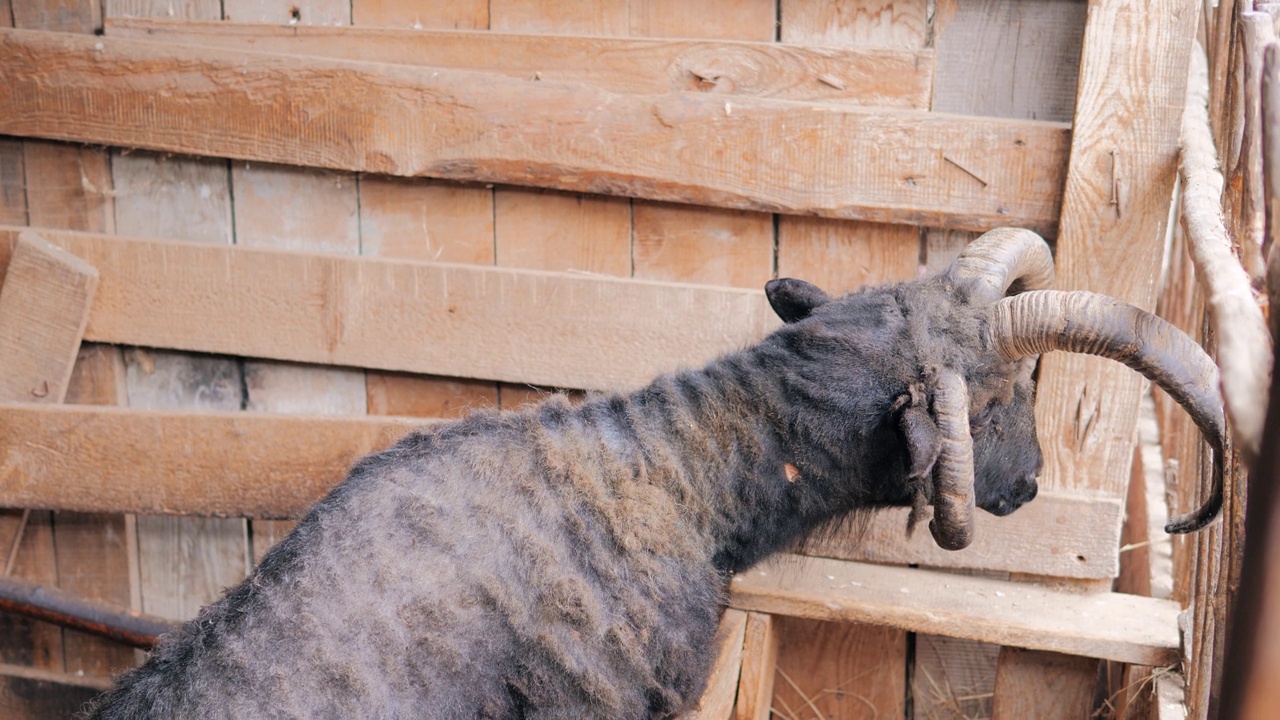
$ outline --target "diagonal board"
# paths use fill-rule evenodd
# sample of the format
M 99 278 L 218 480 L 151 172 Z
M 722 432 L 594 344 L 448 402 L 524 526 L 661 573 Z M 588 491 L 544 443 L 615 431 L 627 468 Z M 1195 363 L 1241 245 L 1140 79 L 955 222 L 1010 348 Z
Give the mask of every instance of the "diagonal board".
M 86 332 L 86 339 L 122 344 L 574 388 L 615 389 L 643 384 L 659 373 L 703 364 L 720 354 L 745 347 L 780 325 L 761 291 L 606 278 L 588 275 L 349 257 L 312 253 L 132 239 L 47 230 L 44 237 L 99 268 L 102 279 Z M 0 266 L 19 231 L 0 228 Z
M 927 106 L 931 92 L 934 66 L 932 49 L 850 48 L 725 40 L 637 38 L 357 27 L 315 26 L 129 18 L 108 18 L 105 30 L 109 37 L 167 42 L 188 45 L 491 72 L 515 78 L 557 82 L 583 82 L 616 93 L 649 94 L 686 91 L 708 91 L 724 99 L 746 96 L 793 100 L 840 101 L 868 107 L 905 108 Z
M 1069 132 L 1065 124 L 944 115 L 919 111 L 879 111 L 838 104 L 793 102 L 689 92 L 648 95 L 615 94 L 585 84 L 515 79 L 494 74 L 248 52 L 119 39 L 0 29 L 0 133 L 356 171 L 528 185 L 714 206 L 970 229 L 1016 224 L 1051 233 L 1057 220 Z
M 423 420 L 364 417 L 285 416 L 262 413 L 183 413 L 75 406 L 0 405 L 0 506 L 63 510 L 183 514 L 267 518 L 296 518 L 340 480 L 355 457 L 386 446 Z M 976 543 L 962 552 L 945 552 L 932 548 L 926 532 L 904 540 L 905 511 L 883 511 L 872 518 L 868 537 L 855 535 L 806 549 L 817 554 L 863 560 L 1026 572 L 1034 569 L 1064 577 L 1112 577 L 1117 539 L 1095 530 L 1120 513 L 1119 500 L 1058 493 L 1045 493 L 1018 512 L 1002 519 L 980 513 Z
M 1179 637 L 1177 619 L 1181 608 L 1177 602 L 1109 592 L 1076 593 L 1029 584 L 924 570 L 794 556 L 787 556 L 735 576 L 729 606 L 741 609 L 822 620 L 865 623 L 998 644 L 1154 666 L 1167 665 L 1178 661 Z
M 0 400 L 59 403 L 63 400 L 82 339 L 99 278 L 97 270 L 80 258 L 48 242 L 32 231 L 18 233 L 0 292 Z

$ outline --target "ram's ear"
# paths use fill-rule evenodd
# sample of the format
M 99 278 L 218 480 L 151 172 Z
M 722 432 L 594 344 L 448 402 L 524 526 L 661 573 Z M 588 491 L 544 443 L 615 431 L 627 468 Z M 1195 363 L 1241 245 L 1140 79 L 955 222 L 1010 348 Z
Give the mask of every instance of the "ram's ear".
M 768 282 L 765 287 L 766 295 L 773 309 L 785 323 L 793 323 L 808 317 L 813 310 L 829 301 L 829 296 L 818 287 L 805 281 L 791 278 L 779 278 Z

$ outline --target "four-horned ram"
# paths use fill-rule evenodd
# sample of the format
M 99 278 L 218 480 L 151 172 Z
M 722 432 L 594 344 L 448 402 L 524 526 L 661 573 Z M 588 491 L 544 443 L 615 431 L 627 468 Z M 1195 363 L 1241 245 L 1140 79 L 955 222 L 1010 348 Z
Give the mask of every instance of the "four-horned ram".
M 392 448 L 363 458 L 246 580 L 159 644 L 143 666 L 124 675 L 95 711 L 102 718 L 258 717 L 665 718 L 697 702 L 713 659 L 715 634 L 732 575 L 853 514 L 891 506 L 911 506 L 912 523 L 933 514 L 928 527 L 941 547 L 958 550 L 972 541 L 975 506 L 1002 516 L 1034 498 L 1041 459 L 1033 418 L 1034 357 L 1054 349 L 1102 355 L 1126 363 L 1169 391 L 1193 416 L 1217 452 L 1220 480 L 1204 507 L 1169 524 L 1179 533 L 1204 526 L 1219 510 L 1223 420 L 1214 365 L 1192 340 L 1151 315 L 1099 295 L 1047 291 L 1054 269 L 1047 244 L 1027 230 L 997 230 L 977 239 L 945 273 L 927 280 L 870 288 L 834 300 L 809 283 L 785 278 L 768 283 L 767 297 L 785 325 L 753 347 L 720 358 L 702 369 L 664 376 L 630 394 L 593 397 L 574 407 L 556 397 L 522 413 L 483 413 L 413 433 Z

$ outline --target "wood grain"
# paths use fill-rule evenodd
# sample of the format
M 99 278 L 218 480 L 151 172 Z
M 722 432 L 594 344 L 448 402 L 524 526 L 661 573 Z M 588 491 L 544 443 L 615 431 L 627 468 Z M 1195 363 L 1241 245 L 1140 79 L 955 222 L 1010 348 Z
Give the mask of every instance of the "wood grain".
M 38 403 L 59 403 L 63 400 L 88 319 L 90 307 L 98 284 L 98 271 L 83 260 L 48 242 L 32 231 L 19 233 L 0 291 L 0 399 Z
M 677 716 L 681 720 L 730 720 L 733 714 L 744 650 L 744 634 L 747 623 L 748 613 L 728 608 L 722 616 L 715 640 L 719 650 L 706 687 L 696 707 Z
M 1056 255 L 1057 287 L 1106 293 L 1148 310 L 1153 308 L 1177 159 L 1179 133 L 1197 2 L 1154 3 L 1096 0 L 1090 4 L 1085 33 L 1070 162 Z M 1039 438 L 1045 455 L 1044 489 L 1093 488 L 1121 497 L 1129 477 L 1139 397 L 1146 380 L 1135 373 L 1100 358 L 1055 352 L 1042 359 L 1036 411 Z
M 1095 659 L 1005 646 L 1000 650 L 1001 656 L 995 690 L 993 720 L 1022 720 L 1028 718 L 1048 720 L 1076 720 L 1086 715 L 1092 703 L 1099 662 Z
M 739 575 L 733 580 L 731 607 L 820 620 L 869 623 L 906 630 L 1097 658 L 1160 666 L 1177 660 L 1180 644 L 1176 618 L 1181 609 L 1175 602 L 1107 592 L 1084 593 L 1054 590 L 1031 584 L 956 575 L 929 571 L 796 556 L 789 556 Z
M 5 506 L 45 505 L 53 492 L 68 500 L 61 509 L 89 511 L 135 511 L 141 514 L 185 514 L 257 518 L 296 518 L 343 478 L 353 459 L 388 445 L 422 422 L 408 419 L 307 416 L 302 417 L 232 411 L 163 411 L 77 406 L 4 405 L 0 413 L 7 468 L 12 468 L 0 485 Z M 143 467 L 147 482 L 133 482 Z M 24 445 L 37 439 L 41 446 Z
M 22 222 L 37 226 L 110 233 L 115 231 L 113 193 L 109 155 L 102 150 L 61 143 L 28 140 L 23 145 L 29 220 Z
M 449 28 L 462 30 L 473 29 L 483 30 L 488 28 L 489 18 L 489 0 L 433 0 L 429 2 L 408 2 L 404 0 L 352 0 L 352 23 L 359 26 L 384 26 L 419 29 L 424 28 Z
M 1067 131 L 1061 124 L 974 118 L 908 111 L 872 111 L 855 107 L 683 93 L 654 96 L 620 95 L 579 84 L 509 79 L 490 74 L 274 55 L 106 38 L 94 39 L 0 28 L 0 57 L 14 81 L 0 87 L 0 132 L 339 169 L 533 185 L 707 205 L 974 229 L 1016 224 L 1047 231 L 1058 214 Z M 838 143 L 840 162 L 812 163 L 814 157 L 832 157 L 832 143 Z
M 810 46 L 740 41 L 768 31 L 772 40 L 773 16 L 750 29 L 731 34 L 725 8 L 766 5 L 719 2 L 683 5 L 683 12 L 667 16 L 637 38 L 423 30 L 408 31 L 367 28 L 339 28 L 136 20 L 108 21 L 107 36 L 331 58 L 492 72 L 518 79 L 586 83 L 617 93 L 648 94 L 689 91 L 793 100 L 833 100 L 871 107 L 910 108 L 927 106 L 933 71 L 933 51 Z M 700 23 L 680 25 L 675 21 L 694 12 L 701 14 Z M 719 18 L 719 27 L 708 26 L 707 19 Z M 420 10 L 401 17 L 420 17 Z M 686 39 L 694 33 L 702 40 Z
M 929 20 L 927 3 L 915 0 L 783 0 L 780 4 L 781 38 L 783 42 L 901 48 L 913 50 L 926 45 Z
M 734 720 L 769 720 L 775 683 L 778 651 L 778 637 L 775 618 L 769 614 L 751 612 L 747 614 L 747 622 L 744 636 L 742 664 Z
M 102 278 L 86 337 L 99 341 L 307 362 L 502 380 L 558 387 L 623 388 L 645 383 L 659 372 L 703 364 L 723 352 L 746 346 L 780 325 L 759 291 L 601 278 L 585 275 L 424 263 L 117 238 L 75 233 L 46 233 L 47 238 L 99 267 Z M 14 230 L 0 231 L 0 263 L 15 234 Z
M 902 666 L 906 651 L 906 633 L 896 627 L 874 624 L 822 622 L 800 617 L 775 617 L 778 625 L 779 643 L 773 704 L 782 717 L 807 718 L 837 718 L 841 720 L 871 720 L 884 717 L 903 717 L 906 675 Z
M 26 182 L 23 155 L 23 142 L 3 138 L 0 142 L 0 222 L 8 224 L 23 225 L 27 224 L 27 213 Z

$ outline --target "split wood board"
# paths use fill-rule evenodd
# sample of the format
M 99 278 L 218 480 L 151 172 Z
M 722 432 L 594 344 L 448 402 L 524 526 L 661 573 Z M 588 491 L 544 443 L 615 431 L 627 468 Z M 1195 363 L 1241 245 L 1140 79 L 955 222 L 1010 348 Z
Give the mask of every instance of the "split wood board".
M 830 100 L 875 107 L 908 108 L 927 106 L 932 89 L 934 51 L 823 47 L 745 41 L 636 38 L 315 26 L 289 26 L 243 23 L 121 18 L 106 21 L 106 34 L 112 37 L 362 61 L 492 72 L 525 80 L 587 83 L 615 93 L 652 94 L 687 91 L 706 92 L 727 98 L 749 96 L 791 100 Z
M 615 389 L 642 385 L 661 372 L 704 363 L 720 354 L 744 347 L 780 325 L 761 291 L 595 277 L 591 275 L 349 257 L 278 250 L 132 239 L 78 233 L 43 231 L 44 237 L 99 268 L 101 279 L 85 339 L 120 344 L 576 388 Z M 18 230 L 0 228 L 0 265 L 4 264 Z
M 871 110 L 843 104 L 796 102 L 690 92 L 626 96 L 579 83 L 525 80 L 489 73 L 300 57 L 119 39 L 0 29 L 0 133 L 364 172 L 526 185 L 714 206 L 978 230 L 1011 224 L 1049 233 L 1057 222 L 1069 134 L 1066 124 L 958 116 L 907 110 Z
M 19 233 L 0 288 L 0 398 L 11 401 L 59 403 L 63 400 L 82 339 L 99 276 L 93 267 L 78 257 L 48 242 L 35 233 L 29 231 Z
M 310 416 L 303 418 L 262 413 L 131 410 L 111 407 L 60 405 L 0 404 L 0 444 L 4 475 L 0 481 L 0 507 L 42 506 L 60 496 L 59 509 L 147 514 L 187 514 L 222 517 L 297 518 L 341 480 L 353 461 L 363 454 L 386 447 L 424 422 L 420 419 Z
M 885 566 L 797 556 L 785 556 L 741 574 L 732 583 L 731 607 L 822 620 L 865 623 L 1004 645 L 1155 666 L 1178 662 L 1179 636 L 1176 620 L 1181 609 L 1176 602 L 1115 593 L 1080 593 L 1050 589 L 1042 586 L 917 569 Z
M 225 412 L 169 412 L 81 406 L 45 406 L 19 403 L 0 405 L 0 506 L 42 509 L 295 519 L 341 479 L 354 458 L 385 446 L 422 421 L 393 418 L 334 417 Z M 1093 527 L 1100 512 L 1119 512 L 1118 502 L 1060 493 L 1046 493 L 1016 513 L 1002 519 L 979 514 L 978 538 L 969 550 L 949 553 L 925 548 L 927 533 L 908 541 L 904 536 L 905 516 L 897 511 L 882 512 L 885 537 L 881 542 L 860 544 L 851 537 L 839 550 L 841 557 L 901 563 L 926 562 L 937 566 L 1013 570 L 1031 567 L 1065 577 L 1110 577 L 1108 561 L 1114 562 L 1114 539 L 1109 552 Z M 1081 560 L 1072 554 L 1079 547 L 1093 548 L 1098 558 Z M 829 554 L 832 549 L 820 547 L 814 551 Z

